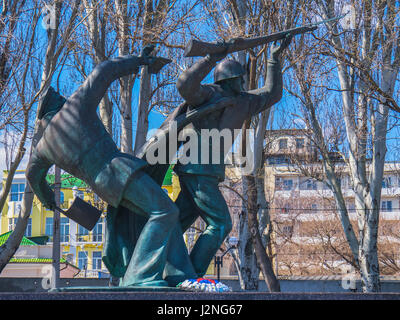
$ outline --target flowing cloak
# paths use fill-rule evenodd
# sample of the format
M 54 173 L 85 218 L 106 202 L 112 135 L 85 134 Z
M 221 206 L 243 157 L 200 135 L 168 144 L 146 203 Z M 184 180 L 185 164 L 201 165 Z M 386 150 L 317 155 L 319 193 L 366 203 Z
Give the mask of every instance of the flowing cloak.
M 103 261 L 112 276 L 122 278 L 125 273 L 132 255 L 138 238 L 142 229 L 147 221 L 147 219 L 138 213 L 133 214 L 127 209 L 121 206 L 115 208 L 109 205 L 107 210 L 105 243 L 103 253 Z M 178 132 L 194 120 L 207 116 L 208 114 L 225 108 L 234 103 L 234 98 L 228 97 L 224 97 L 217 101 L 200 106 L 194 110 L 188 111 L 188 106 L 185 102 L 180 105 L 168 116 L 159 129 L 155 136 L 148 140 L 140 150 L 136 157 L 146 160 L 146 153 L 150 148 L 154 148 L 155 143 L 164 140 L 167 150 L 167 156 L 169 153 L 169 141 L 168 137 L 170 132 L 171 124 L 175 121 Z M 148 174 L 161 186 L 167 171 L 171 166 L 169 163 L 163 164 L 157 164 L 152 165 L 148 164 L 142 170 Z M 182 237 L 182 234 L 173 234 L 170 241 L 173 242 L 175 237 Z M 169 272 L 174 272 L 173 267 L 169 266 Z
M 124 276 L 132 255 L 137 241 L 142 229 L 147 221 L 147 218 L 135 213 L 133 214 L 126 208 L 122 206 L 116 208 L 108 205 L 107 211 L 105 239 L 103 255 L 103 261 L 112 276 L 121 278 Z M 147 165 L 143 170 L 153 178 L 161 187 L 166 173 L 170 165 L 168 164 L 161 164 L 157 165 Z M 163 123 L 160 128 L 164 128 L 179 115 L 185 113 L 187 108 L 186 103 L 183 103 L 174 110 Z M 140 155 L 145 159 L 145 153 Z

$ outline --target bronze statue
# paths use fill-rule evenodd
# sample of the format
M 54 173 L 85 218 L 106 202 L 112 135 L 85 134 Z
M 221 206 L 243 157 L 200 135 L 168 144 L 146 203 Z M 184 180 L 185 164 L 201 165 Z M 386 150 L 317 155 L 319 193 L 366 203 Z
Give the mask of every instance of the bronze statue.
M 192 122 L 194 128 L 199 134 L 198 142 L 201 140 L 200 133 L 201 129 L 233 130 L 241 128 L 245 120 L 269 108 L 280 100 L 282 95 L 282 76 L 279 55 L 290 43 L 292 37 L 289 33 L 279 46 L 273 45 L 271 49 L 271 58 L 268 62 L 267 78 L 264 87 L 255 90 L 243 91 L 244 76 L 245 71 L 238 61 L 229 59 L 222 62 L 216 66 L 217 62 L 225 57 L 225 53 L 210 54 L 196 62 L 193 66 L 182 73 L 177 82 L 178 91 L 187 103 L 173 113 L 175 117 L 200 107 L 206 104 L 211 104 L 227 97 L 232 98 L 233 103 L 224 109 L 213 112 L 202 118 Z M 191 261 L 198 276 L 202 277 L 221 244 L 231 229 L 231 220 L 228 208 L 218 186 L 219 182 L 223 181 L 225 177 L 224 155 L 222 152 L 219 164 L 215 164 L 209 159 L 208 164 L 201 164 L 201 150 L 199 150 L 197 164 L 191 163 L 185 164 L 177 163 L 173 169 L 179 177 L 181 191 L 176 202 L 180 212 L 180 220 L 183 231 L 187 230 L 199 216 L 206 222 L 207 228 L 198 239 L 190 254 Z M 214 76 L 214 84 L 204 85 L 200 83 L 215 66 Z M 167 121 L 174 121 L 173 117 Z
M 121 286 L 168 286 L 168 282 L 162 279 L 166 263 L 170 236 L 178 220 L 179 210 L 157 183 L 142 170 L 148 163 L 131 155 L 120 152 L 116 145 L 100 120 L 96 112 L 98 104 L 113 81 L 121 77 L 138 72 L 138 67 L 145 64 L 154 69 L 160 68 L 167 61 L 148 56 L 154 47 L 146 47 L 141 56 L 124 56 L 109 60 L 97 65 L 80 87 L 66 100 L 51 88 L 47 92 L 42 102 L 38 117 L 44 132 L 32 154 L 26 173 L 27 179 L 34 193 L 47 208 L 54 210 L 55 206 L 54 193 L 46 181 L 46 174 L 53 164 L 86 182 L 96 194 L 114 208 L 123 207 L 148 219 L 144 224 L 130 259 L 125 261 L 123 278 L 121 282 Z M 103 259 L 109 269 L 113 269 L 115 261 L 110 260 Z M 182 280 L 191 276 L 189 264 L 189 274 L 182 276 Z M 115 247 L 119 243 L 110 243 Z M 118 248 L 115 250 L 123 250 L 126 248 Z M 183 257 L 185 252 L 180 253 Z
M 41 104 L 42 108 L 39 112 L 40 125 L 45 129 L 41 138 L 33 152 L 26 174 L 29 183 L 41 202 L 50 209 L 55 209 L 54 194 L 45 179 L 48 170 L 54 164 L 84 181 L 108 204 L 106 241 L 103 260 L 112 275 L 121 278 L 120 286 L 174 286 L 185 279 L 203 276 L 212 258 L 231 229 L 231 221 L 227 205 L 217 186 L 225 177 L 225 166 L 221 157 L 219 164 L 179 163 L 173 168 L 180 178 L 181 192 L 175 205 L 160 187 L 168 164 L 149 166 L 146 161 L 146 144 L 139 158 L 120 152 L 98 117 L 96 111 L 99 103 L 111 83 L 118 78 L 138 71 L 139 65 L 148 65 L 157 71 L 167 61 L 148 56 L 152 49 L 146 48 L 140 57 L 124 56 L 104 62 L 96 67 L 80 87 L 67 100 L 50 88 Z M 282 94 L 282 79 L 279 55 L 290 44 L 291 34 L 282 41 L 281 46 L 272 46 L 265 86 L 257 90 L 243 91 L 243 76 L 245 72 L 240 64 L 233 60 L 225 60 L 216 67 L 214 74 L 215 84 L 202 85 L 201 82 L 220 60 L 226 56 L 227 50 L 223 53 L 210 54 L 201 59 L 179 77 L 177 87 L 185 102 L 170 115 L 162 127 L 177 119 L 179 131 L 189 120 L 196 129 L 239 130 L 245 120 L 270 107 L 280 99 Z M 189 257 L 181 235 L 200 216 L 206 222 L 207 228 L 198 239 Z

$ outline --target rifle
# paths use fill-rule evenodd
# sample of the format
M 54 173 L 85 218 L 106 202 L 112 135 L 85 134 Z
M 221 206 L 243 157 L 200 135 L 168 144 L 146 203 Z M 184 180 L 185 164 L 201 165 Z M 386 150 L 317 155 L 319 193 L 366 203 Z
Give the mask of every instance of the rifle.
M 320 24 L 332 21 L 339 20 L 346 15 L 341 16 L 321 21 L 317 23 L 307 25 L 271 34 L 270 35 L 252 38 L 236 38 L 232 39 L 227 42 L 215 42 L 211 43 L 199 41 L 194 39 L 190 40 L 189 44 L 185 47 L 185 57 L 205 56 L 208 54 L 218 54 L 226 52 L 227 54 L 267 44 L 267 43 L 283 39 L 289 34 L 294 35 L 302 34 L 307 32 L 311 32 L 317 29 Z

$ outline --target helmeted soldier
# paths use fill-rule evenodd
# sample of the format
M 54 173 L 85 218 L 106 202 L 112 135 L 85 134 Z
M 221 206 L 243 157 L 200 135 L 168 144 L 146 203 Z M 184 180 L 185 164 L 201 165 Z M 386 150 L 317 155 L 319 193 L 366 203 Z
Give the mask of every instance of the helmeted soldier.
M 153 65 L 157 58 L 147 56 L 153 47 L 147 47 L 141 56 L 124 56 L 109 60 L 97 65 L 79 88 L 66 100 L 50 87 L 41 103 L 38 116 L 40 126 L 44 129 L 43 134 L 33 151 L 26 172 L 27 179 L 34 193 L 47 208 L 54 210 L 56 205 L 53 191 L 46 181 L 47 172 L 53 164 L 86 182 L 98 196 L 114 208 L 122 206 L 133 212 L 141 214 L 148 219 L 138 239 L 133 253 L 121 284 L 125 286 L 137 285 L 142 286 L 165 286 L 169 284 L 162 278 L 166 263 L 168 246 L 171 233 L 178 220 L 178 209 L 165 192 L 142 170 L 148 163 L 131 155 L 120 152 L 116 145 L 100 120 L 96 112 L 99 103 L 111 83 L 118 78 L 137 72 L 140 65 Z
M 193 121 L 193 126 L 198 134 L 198 141 L 201 141 L 201 129 L 233 130 L 241 128 L 245 120 L 269 108 L 280 100 L 282 96 L 282 78 L 279 54 L 289 45 L 292 36 L 287 36 L 278 47 L 275 43 L 271 49 L 271 58 L 268 62 L 267 78 L 264 87 L 255 90 L 243 91 L 244 76 L 245 71 L 239 62 L 231 59 L 225 60 L 216 66 L 217 61 L 224 59 L 225 55 L 208 55 L 197 62 L 181 74 L 177 82 L 177 89 L 186 102 L 183 106 L 189 111 L 217 101 L 225 97 L 234 97 L 234 103 L 222 110 L 214 112 L 203 118 Z M 202 163 L 201 147 L 198 153 L 198 162 L 183 164 L 178 162 L 173 169 L 179 177 L 181 191 L 175 203 L 176 203 L 180 211 L 180 219 L 183 231 L 187 230 L 199 216 L 204 220 L 207 226 L 205 230 L 197 240 L 190 254 L 191 261 L 199 278 L 204 275 L 212 259 L 223 241 L 231 230 L 232 225 L 229 211 L 224 198 L 219 189 L 218 185 L 225 177 L 224 153 L 220 153 L 220 159 L 219 164 L 212 163 L 211 158 L 207 164 Z M 215 66 L 214 77 L 214 84 L 201 84 L 201 82 Z M 177 110 L 173 116 L 177 116 L 186 110 Z M 214 149 L 211 144 L 208 149 Z M 174 120 L 171 116 L 168 121 Z

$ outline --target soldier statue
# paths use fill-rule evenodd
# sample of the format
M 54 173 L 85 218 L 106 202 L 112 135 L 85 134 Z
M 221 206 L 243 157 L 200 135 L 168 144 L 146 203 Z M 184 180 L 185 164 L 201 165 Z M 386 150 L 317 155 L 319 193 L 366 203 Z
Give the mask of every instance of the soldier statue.
M 44 129 L 43 134 L 33 151 L 26 172 L 27 179 L 34 193 L 45 206 L 53 211 L 56 206 L 54 193 L 46 181 L 47 172 L 53 164 L 87 183 L 97 195 L 114 208 L 123 207 L 143 216 L 146 220 L 130 259 L 126 263 L 121 282 L 121 286 L 168 286 L 168 282 L 163 277 L 171 233 L 178 221 L 179 210 L 162 189 L 143 169 L 148 163 L 129 154 L 120 152 L 98 116 L 96 111 L 100 101 L 113 81 L 121 77 L 138 72 L 139 66 L 156 64 L 158 58 L 148 56 L 154 47 L 145 47 L 142 56 L 123 56 L 106 61 L 96 66 L 80 87 L 66 100 L 50 87 L 42 101 L 38 115 L 39 125 Z M 182 274 L 182 280 L 192 275 L 189 257 L 187 257 L 188 274 Z M 114 261 L 103 259 L 108 268 L 112 270 Z M 115 248 L 119 243 L 112 243 L 113 251 L 126 248 Z M 184 261 L 185 251 L 180 252 Z
M 218 61 L 223 60 L 227 54 L 209 54 L 198 61 L 179 76 L 176 87 L 186 103 L 182 104 L 179 110 L 175 110 L 173 115 L 165 121 L 172 121 L 181 114 L 200 108 L 206 104 L 210 105 L 225 97 L 233 98 L 233 103 L 224 109 L 213 112 L 202 118 L 194 120 L 192 124 L 198 135 L 198 141 L 201 141 L 201 129 L 233 130 L 241 128 L 245 120 L 269 108 L 280 100 L 282 96 L 282 76 L 280 60 L 280 55 L 290 43 L 292 35 L 288 34 L 278 46 L 275 42 L 271 47 L 271 56 L 268 61 L 267 72 L 267 78 L 263 87 L 255 90 L 244 91 L 243 87 L 245 71 L 240 63 L 232 59 L 227 59 L 216 65 Z M 204 220 L 207 226 L 196 242 L 190 254 L 191 260 L 198 277 L 202 277 L 206 272 L 211 261 L 225 238 L 231 230 L 232 225 L 229 211 L 224 198 L 219 189 L 218 184 L 225 179 L 225 171 L 224 156 L 222 152 L 219 164 L 212 163 L 212 158 L 208 159 L 208 164 L 201 163 L 202 156 L 200 147 L 196 163 L 177 163 L 174 168 L 175 173 L 179 176 L 181 191 L 175 203 L 179 207 L 182 230 L 186 230 L 200 217 Z M 215 66 L 214 77 L 214 84 L 201 84 L 202 81 Z M 210 144 L 209 151 L 214 148 Z

